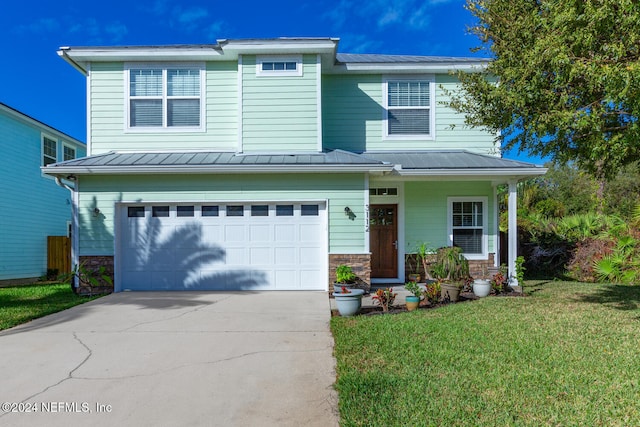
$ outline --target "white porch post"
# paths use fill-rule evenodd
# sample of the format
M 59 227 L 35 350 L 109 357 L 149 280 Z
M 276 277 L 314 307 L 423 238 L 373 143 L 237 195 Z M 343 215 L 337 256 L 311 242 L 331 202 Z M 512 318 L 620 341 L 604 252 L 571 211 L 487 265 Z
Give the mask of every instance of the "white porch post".
M 519 286 L 516 276 L 515 265 L 516 265 L 515 261 L 517 256 L 518 238 L 517 229 L 517 180 L 509 180 L 508 184 L 509 188 L 508 205 L 508 271 L 509 283 L 511 287 Z

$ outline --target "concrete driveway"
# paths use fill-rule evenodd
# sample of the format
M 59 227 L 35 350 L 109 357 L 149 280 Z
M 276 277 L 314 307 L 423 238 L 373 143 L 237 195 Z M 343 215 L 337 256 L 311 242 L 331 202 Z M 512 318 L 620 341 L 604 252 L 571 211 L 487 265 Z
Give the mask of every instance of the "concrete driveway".
M 333 426 L 338 424 L 336 395 L 332 386 L 335 379 L 332 338 L 329 331 L 329 300 L 325 292 L 150 292 L 114 294 L 0 333 L 0 401 L 14 404 L 0 409 L 0 425 L 95 426 L 179 426 L 196 425 L 219 426 Z

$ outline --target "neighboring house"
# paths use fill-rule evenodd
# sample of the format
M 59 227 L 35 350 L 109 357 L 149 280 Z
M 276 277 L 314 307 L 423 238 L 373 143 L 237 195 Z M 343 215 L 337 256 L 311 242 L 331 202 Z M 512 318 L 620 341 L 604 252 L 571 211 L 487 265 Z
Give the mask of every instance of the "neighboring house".
M 0 177 L 2 192 L 0 200 L 0 281 L 39 278 L 47 273 L 47 236 L 68 236 L 72 219 L 71 202 L 72 196 L 68 190 L 57 185 L 55 179 L 41 172 L 40 167 L 65 160 L 72 160 L 86 155 L 85 144 L 43 123 L 0 102 L 0 145 L 2 152 L 0 159 Z
M 220 40 L 216 45 L 97 47 L 63 47 L 58 54 L 88 78 L 88 157 L 47 166 L 46 174 L 76 177 L 79 234 L 74 244 L 76 260 L 115 269 L 115 290 L 210 289 L 294 289 L 327 290 L 336 265 L 347 262 L 366 282 L 403 283 L 405 278 L 405 256 L 418 242 L 427 241 L 433 246 L 460 245 L 474 265 L 498 265 L 498 213 L 496 185 L 510 184 L 510 219 L 515 230 L 515 188 L 518 180 L 543 174 L 545 169 L 526 163 L 502 159 L 493 134 L 464 126 L 464 117 L 441 103 L 447 99 L 443 89 L 455 89 L 458 83 L 451 70 L 473 71 L 486 65 L 486 60 L 470 58 L 337 54 L 337 38 L 287 38 L 283 39 Z M 510 251 L 515 254 L 515 233 L 510 234 Z

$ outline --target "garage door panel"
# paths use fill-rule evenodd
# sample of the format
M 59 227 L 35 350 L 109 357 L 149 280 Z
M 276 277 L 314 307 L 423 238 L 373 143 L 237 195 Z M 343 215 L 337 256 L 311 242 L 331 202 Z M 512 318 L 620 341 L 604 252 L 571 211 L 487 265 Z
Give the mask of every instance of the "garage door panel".
M 299 204 L 288 205 L 278 211 L 276 203 L 268 203 L 268 209 L 255 209 L 257 215 L 253 215 L 252 203 L 244 203 L 244 216 L 237 215 L 241 206 L 236 202 L 230 210 L 226 204 L 220 204 L 214 215 L 200 216 L 203 211 L 196 203 L 193 216 L 177 216 L 179 204 L 170 204 L 169 217 L 150 218 L 153 205 L 147 205 L 144 217 L 127 218 L 126 208 L 120 223 L 124 232 L 119 233 L 124 240 L 120 245 L 124 252 L 118 263 L 121 281 L 120 290 L 163 290 L 263 290 L 326 289 L 326 212 L 324 204 L 318 204 L 318 212 L 303 214 Z
M 246 225 L 242 224 L 235 225 L 224 225 L 224 242 L 245 242 L 247 238 L 245 234 Z M 242 220 L 238 218 L 234 218 L 234 220 L 240 221 Z
M 249 238 L 250 242 L 268 242 L 272 240 L 271 234 L 271 230 L 272 226 L 270 225 L 249 225 Z

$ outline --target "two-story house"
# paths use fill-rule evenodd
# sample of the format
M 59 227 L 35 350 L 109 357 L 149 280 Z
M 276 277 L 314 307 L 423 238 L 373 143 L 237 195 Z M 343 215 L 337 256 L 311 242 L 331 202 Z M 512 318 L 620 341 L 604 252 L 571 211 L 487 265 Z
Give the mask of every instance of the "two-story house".
M 45 173 L 75 179 L 79 231 L 74 242 L 75 259 L 114 267 L 115 290 L 289 290 L 294 289 L 327 290 L 336 264 L 350 264 L 365 282 L 403 283 L 405 274 L 405 257 L 419 241 L 435 246 L 459 245 L 475 264 L 497 265 L 498 233 L 497 185 L 511 183 L 511 219 L 515 225 L 515 182 L 544 173 L 544 169 L 525 163 L 501 159 L 494 135 L 464 125 L 464 118 L 443 104 L 446 89 L 456 89 L 457 82 L 450 70 L 475 71 L 487 61 L 469 58 L 337 54 L 337 38 L 284 38 L 280 39 L 221 40 L 215 45 L 96 47 L 62 47 L 58 54 L 88 78 L 88 157 L 47 166 Z M 515 236 L 512 232 L 510 250 L 515 251 Z
M 2 193 L 0 200 L 0 281 L 11 281 L 34 280 L 46 274 L 48 263 L 47 236 L 68 236 L 72 217 L 70 192 L 58 186 L 53 177 L 43 174 L 40 167 L 84 156 L 86 151 L 84 143 L 3 103 L 0 103 L 0 145 L 2 152 L 0 159 L 0 177 Z

